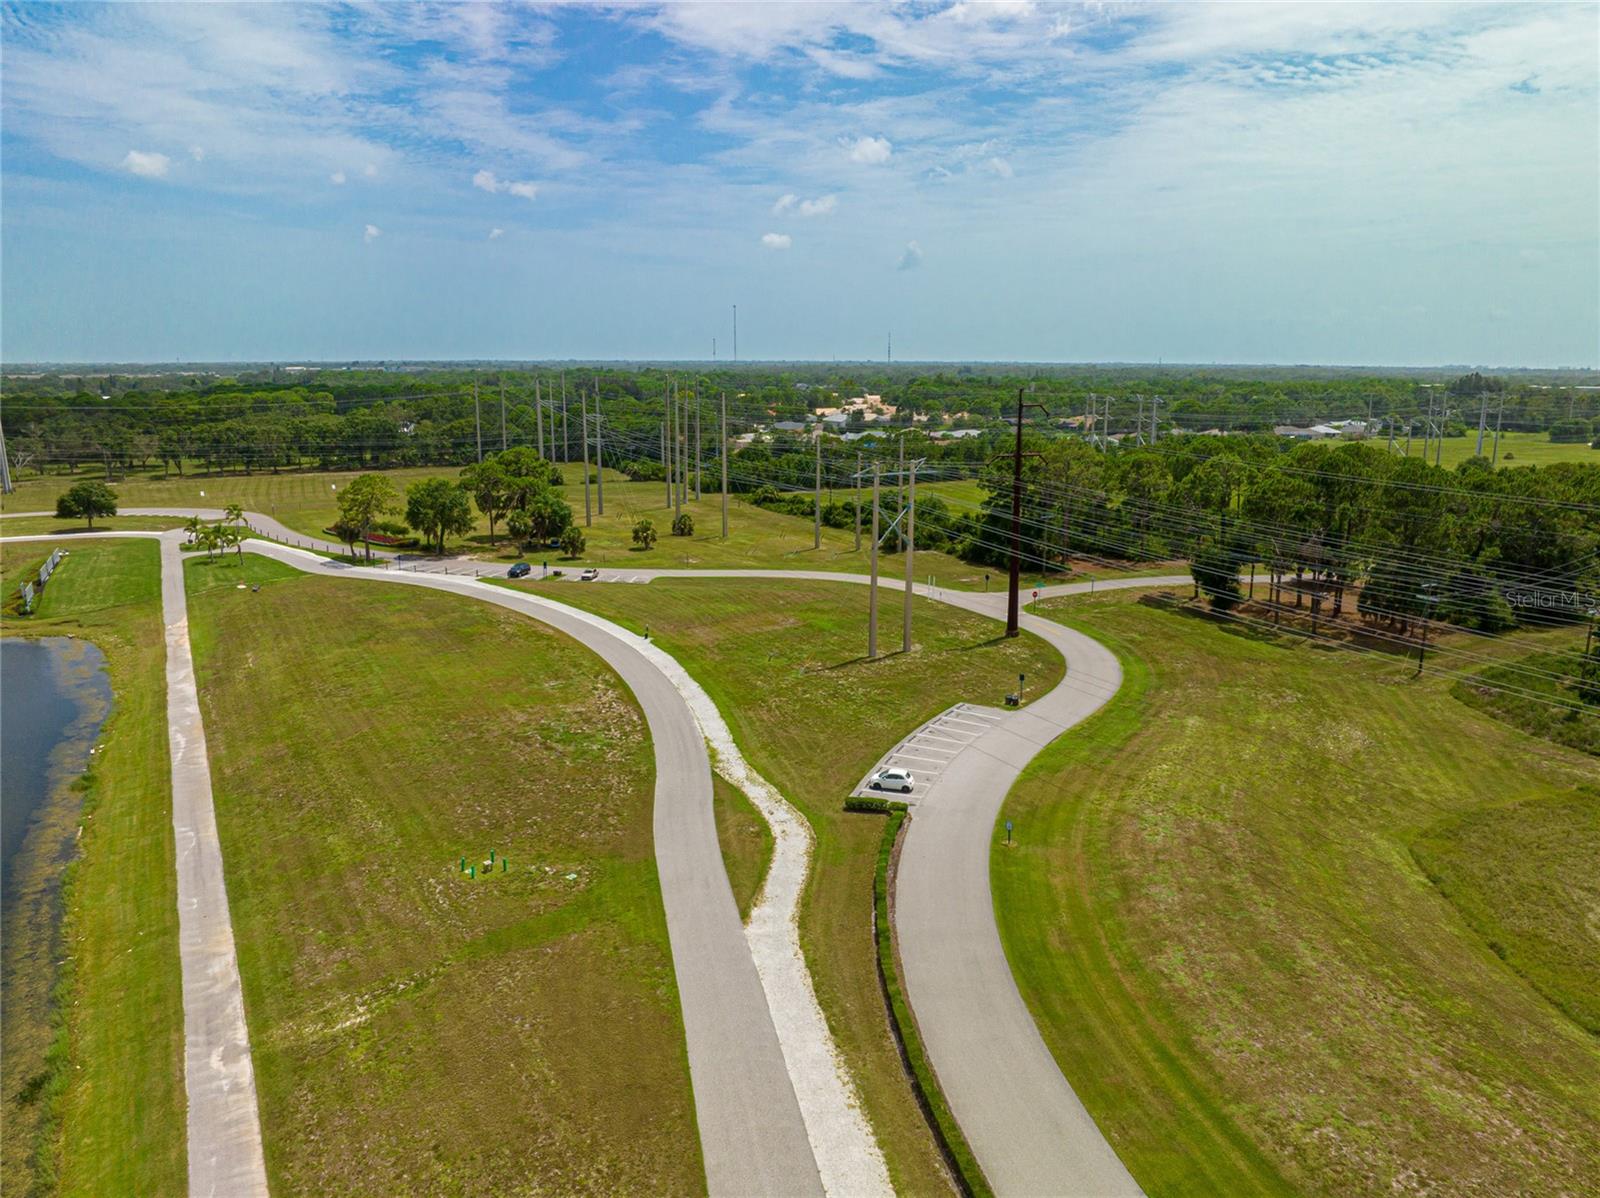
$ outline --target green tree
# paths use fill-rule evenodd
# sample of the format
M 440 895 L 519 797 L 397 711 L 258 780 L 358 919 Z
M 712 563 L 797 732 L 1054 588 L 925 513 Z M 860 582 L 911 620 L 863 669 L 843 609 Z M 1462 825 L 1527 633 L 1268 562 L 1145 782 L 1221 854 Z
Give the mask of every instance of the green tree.
M 546 485 L 532 494 L 527 506 L 511 512 L 508 517 L 508 528 L 515 537 L 524 542 L 546 543 L 559 539 L 572 523 L 573 515 L 571 506 Z
M 495 542 L 496 524 L 510 508 L 510 489 L 505 471 L 497 459 L 492 458 L 467 466 L 460 472 L 460 487 L 470 495 L 488 521 L 490 542 Z
M 692 537 L 694 530 L 693 516 L 686 512 L 681 512 L 672 521 L 671 530 L 672 536 Z
M 1191 572 L 1198 592 L 1203 592 L 1213 608 L 1224 611 L 1237 604 L 1243 598 L 1239 578 L 1240 561 L 1236 551 L 1224 544 L 1208 539 L 1199 547 L 1191 561 Z
M 117 514 L 117 498 L 115 492 L 103 482 L 86 480 L 75 484 L 59 497 L 56 504 L 56 517 L 64 519 L 85 518 L 89 527 L 93 528 L 93 520 L 97 517 L 109 517 Z
M 230 503 L 224 508 L 225 520 L 229 525 L 236 525 L 242 523 L 244 518 L 244 514 L 242 506 L 237 503 Z
M 364 534 L 361 525 L 342 515 L 329 527 L 329 531 L 348 547 L 352 558 L 358 555 L 357 545 L 363 540 Z
M 447 536 L 466 534 L 473 526 L 472 512 L 466 491 L 444 478 L 431 478 L 418 481 L 407 488 L 405 518 L 407 523 L 434 545 L 437 553 L 443 556 Z
M 381 516 L 398 510 L 398 493 L 388 478 L 375 474 L 363 474 L 349 484 L 339 498 L 340 522 L 354 527 L 358 540 L 365 543 L 367 561 L 372 561 L 371 544 L 367 539 L 374 525 Z
M 657 539 L 657 531 L 652 521 L 647 518 L 642 518 L 633 525 L 631 535 L 633 543 L 645 550 L 652 549 Z
M 586 549 L 586 538 L 581 528 L 575 525 L 570 525 L 561 536 L 561 547 L 564 558 L 576 559 L 582 556 Z

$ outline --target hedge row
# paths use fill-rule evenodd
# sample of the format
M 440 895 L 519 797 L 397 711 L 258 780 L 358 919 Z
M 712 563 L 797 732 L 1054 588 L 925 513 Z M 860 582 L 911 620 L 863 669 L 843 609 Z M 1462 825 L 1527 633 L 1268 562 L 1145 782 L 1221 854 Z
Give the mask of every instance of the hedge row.
M 874 880 L 874 932 L 876 940 L 878 974 L 902 1061 L 911 1078 L 913 1089 L 942 1154 L 962 1193 L 969 1198 L 992 1198 L 993 1194 L 940 1089 L 901 987 L 894 954 L 888 903 L 888 872 L 895 844 L 907 814 L 906 804 L 879 799 L 864 799 L 847 801 L 847 809 L 886 813 L 888 818 L 879 847 Z M 852 808 L 849 802 L 882 805 Z

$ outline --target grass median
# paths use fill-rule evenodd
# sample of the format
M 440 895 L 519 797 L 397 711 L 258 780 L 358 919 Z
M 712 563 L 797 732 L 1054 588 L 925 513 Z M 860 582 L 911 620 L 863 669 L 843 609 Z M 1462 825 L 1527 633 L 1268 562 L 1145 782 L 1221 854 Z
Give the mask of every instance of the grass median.
M 191 625 L 271 1180 L 276 1192 L 696 1192 L 704 1186 L 680 1012 L 653 856 L 653 753 L 642 715 L 627 690 L 599 658 L 533 620 L 467 599 L 404 587 L 309 577 L 249 554 L 243 561 L 188 562 Z
M 841 801 L 882 754 L 916 726 L 959 700 L 999 705 L 1020 671 L 1044 690 L 1062 675 L 1062 661 L 1045 643 L 1029 636 L 1007 641 L 997 622 L 922 599 L 915 602 L 915 648 L 911 654 L 889 653 L 874 663 L 864 659 L 867 591 L 856 584 L 742 579 L 669 579 L 642 586 L 544 584 L 539 593 L 578 605 L 653 637 L 685 666 L 718 705 L 746 759 L 807 816 L 817 839 L 814 863 L 801 911 L 801 941 L 825 1017 L 857 1085 L 897 1189 L 911 1194 L 948 1190 L 948 1178 L 904 1073 L 884 1010 L 872 926 L 874 872 L 883 829 L 882 817 L 843 813 Z M 898 603 L 884 599 L 884 642 L 897 644 Z
M 81 637 L 93 641 L 105 655 L 113 698 L 84 786 L 76 855 L 61 879 L 63 955 L 48 1010 L 36 1002 L 6 1008 L 5 1189 L 6 1193 L 175 1194 L 186 1185 L 181 987 L 165 694 L 165 651 L 161 616 L 159 548 L 150 540 L 74 542 L 29 619 L 6 618 L 6 635 Z M 9 595 L 51 545 L 5 546 L 0 581 Z M 7 929 L 8 969 L 21 945 Z
M 1553 837 L 1515 839 L 1449 823 L 1478 811 L 1546 804 L 1569 814 L 1577 786 L 1594 777 L 1593 760 L 1518 733 L 1455 702 L 1442 678 L 1413 681 L 1378 663 L 1239 634 L 1211 621 L 1113 595 L 1051 602 L 1044 610 L 1115 646 L 1125 665 L 1125 687 L 1109 707 L 1052 745 L 1017 782 L 1003 813 L 1017 828 L 1012 848 L 996 840 L 991 867 L 1001 933 L 1017 982 L 1058 1062 L 1116 1150 L 1148 1193 L 1482 1194 L 1583 1192 L 1600 1156 L 1600 1045 L 1505 963 L 1413 861 L 1414 845 L 1436 828 L 1429 850 L 1482 909 L 1494 909 L 1495 878 L 1522 855 L 1529 871 L 1583 868 L 1547 854 Z M 1554 943 L 1600 969 L 1600 955 L 1556 906 L 1537 909 L 1545 891 L 1529 887 L 1507 935 L 1560 925 Z M 1510 955 L 1555 986 L 1576 976 L 1537 952 Z

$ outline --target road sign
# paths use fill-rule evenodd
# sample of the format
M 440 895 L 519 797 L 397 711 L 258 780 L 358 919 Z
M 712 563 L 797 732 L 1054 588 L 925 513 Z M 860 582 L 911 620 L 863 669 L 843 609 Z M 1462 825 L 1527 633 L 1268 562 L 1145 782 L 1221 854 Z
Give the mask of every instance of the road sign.
M 1013 822 L 1009 819 L 1005 821 L 1006 839 L 1006 843 L 1009 845 L 1011 841 L 1011 836 L 1013 828 Z
M 1036 600 L 1039 596 L 1039 591 L 1035 588 L 1032 592 L 1032 598 Z

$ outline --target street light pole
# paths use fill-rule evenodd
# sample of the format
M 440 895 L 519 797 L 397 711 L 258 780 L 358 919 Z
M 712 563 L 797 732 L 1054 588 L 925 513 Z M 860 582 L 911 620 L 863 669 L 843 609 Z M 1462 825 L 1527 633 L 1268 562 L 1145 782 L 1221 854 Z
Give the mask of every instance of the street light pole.
M 875 461 L 873 469 L 873 498 L 871 540 L 869 551 L 870 573 L 869 596 L 869 640 L 868 653 L 869 659 L 877 659 L 878 559 L 878 552 L 880 512 L 879 502 L 880 484 L 880 465 Z

